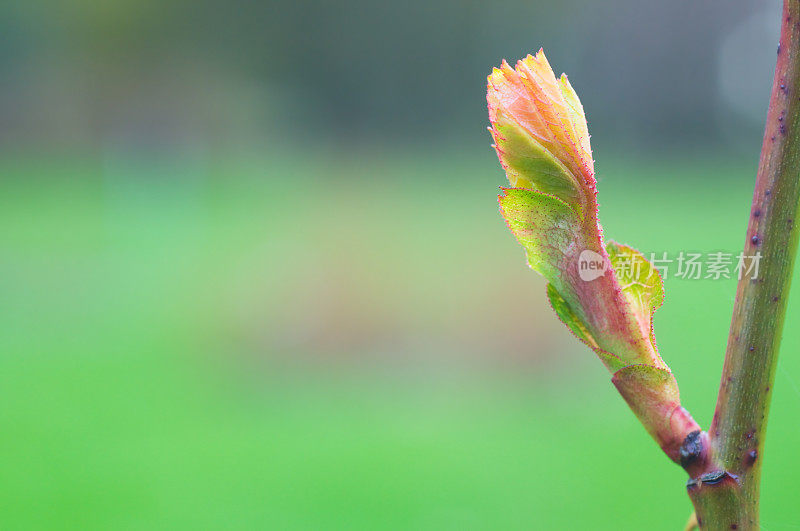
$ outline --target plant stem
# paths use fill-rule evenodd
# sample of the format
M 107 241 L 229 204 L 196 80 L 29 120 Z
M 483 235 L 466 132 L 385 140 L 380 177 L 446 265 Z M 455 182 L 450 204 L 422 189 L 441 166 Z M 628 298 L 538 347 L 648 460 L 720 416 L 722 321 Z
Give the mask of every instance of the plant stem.
M 760 473 L 768 411 L 798 238 L 797 217 L 800 197 L 800 0 L 784 0 L 777 61 L 744 252 L 745 256 L 761 255 L 758 279 L 744 273 L 739 281 L 716 411 L 709 434 L 710 448 L 705 472 L 689 481 L 689 493 L 695 506 L 701 529 L 757 529 L 758 523 Z

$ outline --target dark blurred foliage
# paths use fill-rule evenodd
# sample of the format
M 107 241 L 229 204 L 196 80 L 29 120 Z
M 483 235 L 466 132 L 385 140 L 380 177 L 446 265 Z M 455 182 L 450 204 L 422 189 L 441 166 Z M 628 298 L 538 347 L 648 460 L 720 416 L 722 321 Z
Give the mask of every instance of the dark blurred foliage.
M 398 2 L 305 0 L 301 1 L 84 0 L 75 2 L 14 2 L 0 6 L 0 106 L 4 144 L 87 146 L 134 138 L 141 142 L 185 142 L 217 147 L 234 146 L 255 147 L 275 141 L 305 142 L 309 137 L 428 144 L 432 139 L 486 144 L 484 87 L 486 73 L 504 57 L 512 61 L 543 46 L 556 70 L 568 72 L 586 106 L 593 135 L 613 146 L 622 141 L 641 146 L 716 144 L 731 128 L 759 138 L 761 125 L 757 120 L 739 120 L 721 93 L 720 59 L 727 35 L 757 13 L 776 9 L 778 3 L 758 0 L 652 2 L 639 0 L 542 2 L 538 1 L 413 0 Z M 746 44 L 757 51 L 758 64 L 741 62 L 741 78 L 759 78 L 756 106 L 766 101 L 776 37 L 766 36 Z

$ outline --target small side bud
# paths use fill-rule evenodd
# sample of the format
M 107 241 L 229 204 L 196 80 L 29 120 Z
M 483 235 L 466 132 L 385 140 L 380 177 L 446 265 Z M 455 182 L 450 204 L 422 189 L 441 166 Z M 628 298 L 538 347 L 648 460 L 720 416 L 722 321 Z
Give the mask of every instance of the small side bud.
M 706 467 L 708 456 L 709 440 L 707 432 L 696 430 L 687 435 L 680 447 L 679 452 L 681 466 L 692 476 L 699 474 Z

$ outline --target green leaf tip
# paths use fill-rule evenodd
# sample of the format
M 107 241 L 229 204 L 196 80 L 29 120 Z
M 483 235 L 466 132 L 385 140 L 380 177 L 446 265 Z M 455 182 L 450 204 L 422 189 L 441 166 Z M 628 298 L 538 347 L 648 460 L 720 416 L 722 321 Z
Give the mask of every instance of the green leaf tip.
M 499 197 L 500 210 L 509 228 L 526 251 L 528 265 L 550 281 L 560 282 L 560 273 L 570 258 L 573 246 L 578 237 L 579 221 L 575 212 L 563 201 L 553 196 L 530 190 L 511 188 L 505 189 Z
M 643 335 L 649 337 L 654 349 L 657 350 L 653 328 L 653 313 L 663 304 L 664 296 L 663 281 L 659 272 L 640 252 L 626 245 L 610 241 L 606 246 L 609 257 L 623 294 L 639 325 Z

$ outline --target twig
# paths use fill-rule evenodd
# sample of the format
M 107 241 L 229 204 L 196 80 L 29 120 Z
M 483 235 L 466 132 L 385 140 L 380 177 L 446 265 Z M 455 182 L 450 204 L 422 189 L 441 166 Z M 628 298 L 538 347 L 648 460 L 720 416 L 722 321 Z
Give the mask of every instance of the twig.
M 791 277 L 798 241 L 797 216 L 800 196 L 800 0 L 784 0 L 778 56 L 744 251 L 745 256 L 761 255 L 760 270 L 757 279 L 745 274 L 739 281 L 716 411 L 709 434 L 710 449 L 704 472 L 690 480 L 689 489 L 701 529 L 756 529 L 758 525 L 760 475 L 766 425 Z

